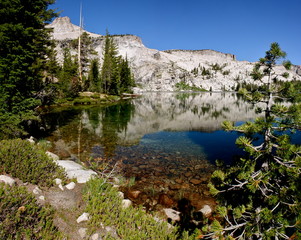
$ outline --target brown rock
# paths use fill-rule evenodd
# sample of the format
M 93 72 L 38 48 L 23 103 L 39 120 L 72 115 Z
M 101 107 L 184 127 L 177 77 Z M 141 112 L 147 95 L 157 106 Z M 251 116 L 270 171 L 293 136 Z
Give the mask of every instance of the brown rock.
M 160 194 L 159 198 L 158 203 L 166 207 L 171 207 L 174 203 L 173 199 L 171 198 L 166 194 Z
M 175 184 L 171 185 L 168 187 L 172 190 L 178 190 L 182 188 L 183 187 L 179 184 Z
M 183 175 L 186 177 L 188 177 L 192 176 L 192 173 L 191 172 L 187 172 Z
M 142 191 L 136 190 L 134 191 L 129 191 L 128 193 L 128 197 L 133 199 L 137 199 L 139 196 L 141 192 Z
M 179 178 L 180 179 L 176 179 L 175 182 L 179 184 L 182 184 L 183 182 L 183 180 Z
M 201 183 L 202 181 L 199 179 L 192 179 L 191 178 L 190 183 L 197 185 Z

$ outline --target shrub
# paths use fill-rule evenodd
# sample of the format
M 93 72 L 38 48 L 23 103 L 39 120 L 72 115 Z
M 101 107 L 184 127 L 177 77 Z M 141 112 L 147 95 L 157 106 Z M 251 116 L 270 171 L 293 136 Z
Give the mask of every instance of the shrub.
M 38 184 L 42 186 L 51 186 L 53 183 L 55 178 L 65 179 L 65 174 L 61 168 L 51 159 L 50 159 L 40 147 L 33 145 L 28 141 L 19 139 L 15 139 L 13 140 L 6 140 L 0 141 L 0 172 L 5 172 L 10 174 L 14 177 L 18 178 L 25 182 L 29 182 L 33 184 Z
M 94 179 L 87 182 L 84 192 L 84 197 L 87 203 L 86 211 L 90 213 L 91 217 L 89 221 L 90 231 L 94 231 L 97 230 L 97 226 L 101 225 L 114 227 L 117 233 L 120 238 L 129 240 L 134 239 L 177 239 L 178 235 L 177 232 L 177 228 L 169 227 L 166 222 L 156 220 L 152 215 L 148 214 L 140 208 L 130 207 L 126 209 L 122 208 L 121 199 L 118 195 L 117 189 L 106 183 L 104 179 Z M 186 231 L 183 236 L 186 234 L 185 238 L 181 239 L 188 239 Z M 111 239 L 112 236 L 105 236 L 106 238 Z
M 53 220 L 53 215 L 54 211 L 48 207 L 42 207 L 38 205 L 33 195 L 27 192 L 27 190 L 23 187 L 16 187 L 18 186 L 11 187 L 7 185 L 0 184 L 0 239 L 16 239 L 47 240 L 63 239 L 62 235 L 54 225 Z

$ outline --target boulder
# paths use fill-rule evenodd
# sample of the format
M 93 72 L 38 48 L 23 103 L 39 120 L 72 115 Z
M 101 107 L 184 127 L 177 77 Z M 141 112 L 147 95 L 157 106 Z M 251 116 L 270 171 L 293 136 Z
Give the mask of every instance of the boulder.
M 87 170 L 85 169 L 79 164 L 73 161 L 69 160 L 59 160 L 55 162 L 60 166 L 63 167 L 69 179 L 76 179 L 78 183 L 85 183 L 91 179 L 92 177 L 97 175 L 97 173 L 91 170 Z
M 55 161 L 58 161 L 59 159 L 59 157 L 55 154 L 51 152 L 47 151 L 46 152 L 46 153 L 49 157 Z

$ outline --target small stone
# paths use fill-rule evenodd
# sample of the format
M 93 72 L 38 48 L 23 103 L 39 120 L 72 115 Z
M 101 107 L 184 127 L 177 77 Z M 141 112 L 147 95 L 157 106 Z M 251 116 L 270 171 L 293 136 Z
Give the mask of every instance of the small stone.
M 49 157 L 55 161 L 58 161 L 59 159 L 59 157 L 55 154 L 51 152 L 47 151 L 46 152 L 46 153 Z
M 122 208 L 126 209 L 127 208 L 131 206 L 132 205 L 132 201 L 128 199 L 124 199 L 123 201 L 122 199 Z
M 183 180 L 179 178 L 180 179 L 176 179 L 175 182 L 179 184 L 182 184 L 183 182 Z
M 192 176 L 192 173 L 191 172 L 187 172 L 183 175 L 186 177 L 188 177 Z
M 66 188 L 70 190 L 74 189 L 76 185 L 74 182 L 70 182 L 69 184 L 65 185 Z
M 87 228 L 80 228 L 78 231 L 79 234 L 82 239 L 84 239 L 86 236 Z
M 124 193 L 122 192 L 118 192 L 118 196 L 122 199 L 124 199 Z
M 158 203 L 166 207 L 171 207 L 174 203 L 173 199 L 171 198 L 166 194 L 161 194 L 159 197 Z
M 99 235 L 100 234 L 96 233 L 91 236 L 91 240 L 98 240 L 99 239 Z
M 0 182 L 5 182 L 3 183 L 7 184 L 11 186 L 15 184 L 15 180 L 12 178 L 8 176 L 4 175 L 0 175 Z
M 212 212 L 212 210 L 210 206 L 209 205 L 205 205 L 198 211 L 200 212 L 206 217 L 210 216 Z
M 197 185 L 201 183 L 202 181 L 199 179 L 192 179 L 191 178 L 190 183 Z
M 195 165 L 194 168 L 195 170 L 199 170 L 202 169 L 202 165 Z
M 137 199 L 139 196 L 141 192 L 142 191 L 137 190 L 135 191 L 129 191 L 129 193 L 128 193 L 130 198 Z
M 58 185 L 62 183 L 62 180 L 58 178 L 57 178 L 54 180 L 56 185 Z
M 89 219 L 89 213 L 84 213 L 79 217 L 78 217 L 76 221 L 78 222 L 76 223 L 80 223 L 84 221 L 88 221 Z
M 113 180 L 114 183 L 118 185 L 119 183 L 120 185 L 120 179 L 116 177 L 114 177 Z
M 163 209 L 163 210 L 166 216 L 172 220 L 173 221 L 180 221 L 180 212 L 177 211 L 173 209 L 169 208 L 167 208 Z
M 175 185 L 170 185 L 170 189 L 173 190 L 178 190 L 182 188 L 183 187 L 179 184 L 173 184 Z
M 39 196 L 39 199 L 43 201 L 45 201 L 45 197 L 43 196 Z
M 32 136 L 28 139 L 26 140 L 28 141 L 32 144 L 36 144 L 35 143 L 33 136 Z
M 40 189 L 36 186 L 33 190 L 33 193 L 37 195 L 42 193 L 42 190 Z
M 58 187 L 63 191 L 64 191 L 64 188 L 61 183 L 60 185 L 59 183 Z

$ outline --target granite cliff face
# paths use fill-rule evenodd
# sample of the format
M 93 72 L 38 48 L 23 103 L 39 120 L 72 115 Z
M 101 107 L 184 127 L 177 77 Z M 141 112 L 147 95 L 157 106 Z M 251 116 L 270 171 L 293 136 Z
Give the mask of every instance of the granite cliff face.
M 212 50 L 170 50 L 162 51 L 146 48 L 139 37 L 132 35 L 121 35 L 119 36 L 114 36 L 114 40 L 118 47 L 119 53 L 123 57 L 127 56 L 132 68 L 137 83 L 139 87 L 135 89 L 136 92 L 147 91 L 174 91 L 176 84 L 180 82 L 208 90 L 216 91 L 229 90 L 235 89 L 238 84 L 244 82 L 249 83 L 253 83 L 253 79 L 249 75 L 253 68 L 254 64 L 246 61 L 237 61 L 235 56 L 231 54 L 223 53 Z M 67 46 L 68 42 L 79 37 L 79 27 L 71 23 L 68 17 L 56 18 L 52 23 L 46 27 L 53 28 L 53 37 L 58 43 L 57 48 L 59 61 L 62 61 L 62 49 Z M 85 31 L 93 38 L 93 46 L 97 52 L 101 64 L 103 57 L 104 36 Z M 301 70 L 297 65 L 293 70 L 289 71 L 289 77 L 297 80 L 301 80 L 300 74 Z M 278 66 L 275 71 L 280 75 L 286 71 L 282 66 Z M 286 78 L 280 77 L 281 80 L 286 81 Z

